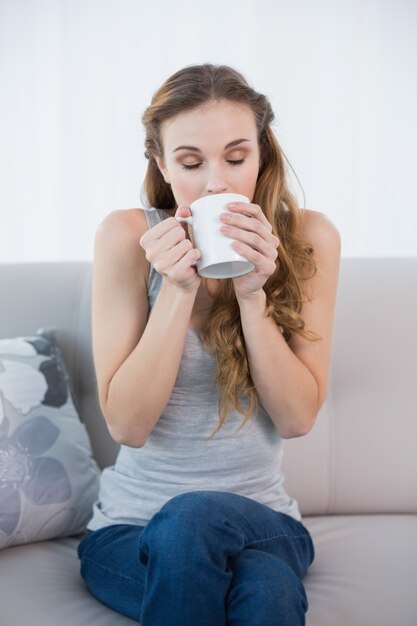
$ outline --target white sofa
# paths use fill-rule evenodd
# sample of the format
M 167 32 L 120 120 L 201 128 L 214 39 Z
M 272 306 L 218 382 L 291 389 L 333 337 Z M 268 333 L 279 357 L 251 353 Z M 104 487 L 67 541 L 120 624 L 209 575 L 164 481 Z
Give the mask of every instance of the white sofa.
M 316 549 L 316 558 L 304 580 L 309 601 L 307 626 L 417 626 L 417 258 L 342 259 L 335 323 L 334 346 L 327 399 L 312 431 L 305 437 L 286 441 L 284 464 L 287 490 L 298 499 L 305 524 L 312 534 Z M 0 338 L 31 334 L 41 327 L 55 327 L 82 414 L 90 435 L 96 460 L 101 467 L 112 464 L 118 448 L 109 436 L 98 406 L 91 349 L 90 307 L 91 264 L 86 262 L 4 264 L 0 266 Z M 135 623 L 102 605 L 90 595 L 80 577 L 76 549 L 80 536 L 11 547 L 0 551 L 0 626 L 119 626 Z

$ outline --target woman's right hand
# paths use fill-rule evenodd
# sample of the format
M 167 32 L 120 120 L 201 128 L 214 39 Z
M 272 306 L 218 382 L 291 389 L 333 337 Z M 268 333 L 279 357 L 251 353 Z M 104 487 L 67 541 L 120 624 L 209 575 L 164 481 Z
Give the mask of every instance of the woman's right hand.
M 194 248 L 188 236 L 187 224 L 178 222 L 175 217 L 169 217 L 146 231 L 141 238 L 139 243 L 145 251 L 148 262 L 152 264 L 157 272 L 182 290 L 191 291 L 199 287 L 201 280 L 194 265 L 201 255 L 200 251 Z M 176 216 L 189 217 L 191 213 L 188 207 L 177 207 Z

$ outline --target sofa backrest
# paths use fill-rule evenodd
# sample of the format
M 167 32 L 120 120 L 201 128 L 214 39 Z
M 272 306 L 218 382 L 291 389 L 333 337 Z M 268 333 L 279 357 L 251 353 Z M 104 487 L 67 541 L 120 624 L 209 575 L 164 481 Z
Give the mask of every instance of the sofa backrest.
M 381 513 L 417 513 L 417 330 L 417 258 L 342 259 L 336 309 L 333 350 L 327 397 L 313 428 L 307 436 L 285 441 L 284 468 L 287 491 L 298 500 L 302 515 Z M 104 467 L 114 462 L 119 447 L 110 437 L 99 407 L 91 344 L 91 289 L 92 265 L 88 262 L 11 263 L 0 265 L 0 338 L 31 334 L 40 328 L 55 328 L 70 375 L 79 410 L 88 430 L 97 462 Z

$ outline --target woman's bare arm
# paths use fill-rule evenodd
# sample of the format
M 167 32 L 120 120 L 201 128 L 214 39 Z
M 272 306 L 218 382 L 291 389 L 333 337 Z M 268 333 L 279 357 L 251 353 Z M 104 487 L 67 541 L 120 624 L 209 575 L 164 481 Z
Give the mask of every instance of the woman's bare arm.
M 266 295 L 263 291 L 239 303 L 242 326 L 247 350 L 250 370 L 260 401 L 283 438 L 290 438 L 305 435 L 312 427 L 325 398 L 332 343 L 333 325 L 340 257 L 340 236 L 336 228 L 324 214 L 314 211 L 304 211 L 302 238 L 312 243 L 317 267 L 317 274 L 303 283 L 310 301 L 303 304 L 301 314 L 307 329 L 314 331 L 322 337 L 320 341 L 311 342 L 294 334 L 287 344 L 273 320 L 266 316 Z
M 147 227 L 145 215 L 141 209 L 131 209 L 111 212 L 102 222 L 97 230 L 94 249 L 92 307 L 93 349 L 100 405 L 110 433 L 117 442 L 133 447 L 139 447 L 143 445 L 167 403 L 175 382 L 183 350 L 187 330 L 197 289 L 186 291 L 164 279 L 148 322 L 147 278 L 149 267 L 145 253 L 139 242 Z M 172 221 L 164 227 L 167 232 Z

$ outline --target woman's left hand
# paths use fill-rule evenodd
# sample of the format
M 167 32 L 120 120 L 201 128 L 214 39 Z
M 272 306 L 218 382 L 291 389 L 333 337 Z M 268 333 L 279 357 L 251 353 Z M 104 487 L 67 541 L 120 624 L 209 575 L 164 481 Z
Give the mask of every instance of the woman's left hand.
M 221 232 L 235 241 L 231 244 L 233 249 L 255 265 L 254 269 L 245 275 L 232 279 L 237 299 L 244 299 L 252 296 L 261 290 L 266 281 L 275 272 L 278 253 L 279 239 L 272 232 L 272 227 L 266 218 L 261 208 L 258 205 L 238 202 L 228 206 L 229 212 L 221 215 L 220 219 L 225 224 L 221 228 Z

